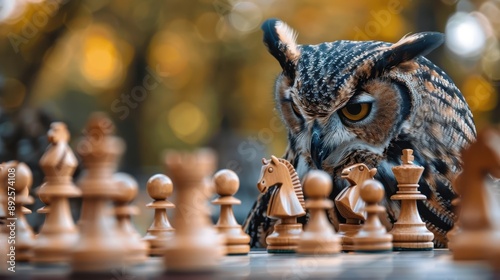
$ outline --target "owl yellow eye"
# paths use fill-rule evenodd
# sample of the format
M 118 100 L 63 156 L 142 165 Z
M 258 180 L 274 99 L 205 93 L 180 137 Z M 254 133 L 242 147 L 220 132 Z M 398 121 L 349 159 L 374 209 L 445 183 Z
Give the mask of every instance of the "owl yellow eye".
M 351 121 L 357 121 L 361 120 L 367 116 L 370 113 L 371 109 L 371 103 L 352 103 L 354 104 L 349 104 L 347 105 L 343 108 L 341 110 L 342 115 Z

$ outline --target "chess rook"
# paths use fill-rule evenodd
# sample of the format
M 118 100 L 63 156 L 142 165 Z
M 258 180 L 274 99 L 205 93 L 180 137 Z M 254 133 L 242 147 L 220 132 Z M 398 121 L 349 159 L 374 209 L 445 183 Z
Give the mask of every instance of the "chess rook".
M 213 174 L 216 163 L 215 154 L 210 150 L 198 150 L 191 153 L 169 151 L 166 155 L 166 164 L 167 174 L 172 180 L 176 188 L 176 205 L 173 223 L 176 229 L 173 238 L 166 244 L 164 261 L 167 271 L 199 271 L 214 269 L 225 254 L 225 238 L 216 231 L 209 220 L 209 211 L 207 203 L 207 178 Z
M 228 255 L 243 254 L 247 254 L 250 250 L 249 242 L 251 237 L 245 233 L 244 233 L 240 225 L 236 221 L 233 211 L 233 205 L 237 205 L 242 204 L 240 200 L 234 197 L 239 187 L 239 179 L 236 173 L 228 169 L 224 169 L 217 172 L 214 176 L 214 182 L 216 193 L 220 196 L 212 201 L 212 204 L 216 205 L 220 205 L 220 212 L 219 219 L 215 227 L 218 231 L 226 237 L 226 250 Z
M 77 150 L 83 161 L 84 171 L 77 183 L 81 189 L 83 201 L 80 220 L 78 224 L 80 231 L 80 237 L 72 253 L 71 264 L 74 272 L 108 272 L 114 269 L 119 269 L 123 262 L 125 250 L 116 225 L 116 219 L 113 214 L 111 203 L 119 195 L 119 189 L 113 178 L 120 158 L 125 148 L 123 140 L 113 135 L 114 131 L 114 125 L 108 117 L 101 113 L 93 113 L 90 118 L 85 129 L 84 136 L 78 143 Z
M 366 220 L 362 227 L 353 239 L 354 241 L 355 251 L 368 252 L 383 252 L 392 250 L 392 235 L 387 233 L 386 229 L 382 224 L 378 214 L 386 212 L 385 207 L 378 205 L 378 204 L 384 197 L 384 187 L 379 181 L 369 179 L 365 181 L 361 187 L 360 192 L 360 196 L 366 203 L 364 210 L 367 216 Z
M 69 133 L 65 124 L 57 122 L 52 124 L 48 133 L 48 137 L 50 144 L 46 151 L 40 160 L 40 165 L 45 175 L 45 182 L 38 190 L 38 194 L 46 203 L 50 199 L 52 214 L 46 215 L 46 219 L 37 238 L 33 251 L 32 263 L 60 263 L 67 262 L 71 251 L 74 247 L 78 238 L 78 232 L 73 221 L 69 205 L 68 198 L 80 196 L 82 192 L 74 185 L 72 176 L 78 164 L 76 157 L 68 144 L 69 138 Z M 48 213 L 49 207 L 42 209 L 41 212 Z
M 167 209 L 175 208 L 174 204 L 166 199 L 171 196 L 173 191 L 173 186 L 170 178 L 162 174 L 155 174 L 147 182 L 147 191 L 149 195 L 154 201 L 147 204 L 146 207 L 149 208 L 154 209 L 154 217 L 151 226 L 148 228 L 147 233 L 143 239 L 144 240 L 149 243 L 149 256 L 163 256 L 165 246 L 173 236 L 174 230 L 169 221 L 167 214 Z
M 433 242 L 434 234 L 427 229 L 425 223 L 422 221 L 417 208 L 416 200 L 425 200 L 426 196 L 421 194 L 418 190 L 418 182 L 425 168 L 413 164 L 413 151 L 410 149 L 403 150 L 402 165 L 393 167 L 392 170 L 398 183 L 398 192 L 391 197 L 392 200 L 401 200 L 401 207 L 400 214 L 397 221 L 390 232 L 393 236 L 393 250 L 432 250 L 434 246 Z
M 138 185 L 133 177 L 125 173 L 115 173 L 113 178 L 117 185 L 120 194 L 115 199 L 115 213 L 118 224 L 118 229 L 121 235 L 126 252 L 125 255 L 125 262 L 129 264 L 136 264 L 143 263 L 147 258 L 149 249 L 149 245 L 145 240 L 144 242 L 131 221 L 132 216 L 139 214 L 139 209 L 135 206 L 130 204 L 132 200 L 136 197 L 138 190 Z
M 306 207 L 309 211 L 310 215 L 309 220 L 299 240 L 297 252 L 304 254 L 331 254 L 340 252 L 341 248 L 340 241 L 340 237 L 335 232 L 333 227 L 328 220 L 325 210 L 333 208 L 333 202 L 327 199 L 332 189 L 332 181 L 330 175 L 323 171 L 317 170 L 311 170 L 306 176 L 304 180 L 304 193 L 308 198 L 305 203 Z

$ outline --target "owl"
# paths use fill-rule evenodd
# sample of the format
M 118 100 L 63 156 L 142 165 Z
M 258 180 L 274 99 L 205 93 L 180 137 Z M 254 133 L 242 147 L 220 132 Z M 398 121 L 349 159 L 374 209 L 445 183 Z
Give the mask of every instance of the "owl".
M 276 107 L 288 132 L 288 144 L 284 158 L 292 163 L 301 178 L 311 169 L 321 169 L 332 175 L 333 187 L 330 199 L 334 199 L 349 183 L 340 177 L 344 168 L 357 163 L 363 163 L 378 170 L 375 176 L 385 187 L 385 197 L 382 203 L 387 209 L 386 224 L 390 225 L 396 222 L 400 209 L 400 202 L 389 199 L 397 190 L 397 182 L 390 168 L 401 165 L 402 149 L 414 149 L 414 163 L 425 168 L 419 183 L 419 189 L 428 199 L 417 202 L 418 210 L 428 229 L 435 234 L 434 247 L 446 247 L 446 234 L 453 226 L 454 215 L 451 202 L 456 195 L 450 185 L 461 169 L 460 151 L 475 140 L 476 132 L 472 114 L 464 97 L 447 74 L 427 59 L 423 57 L 444 42 L 444 35 L 436 32 L 424 32 L 406 36 L 395 43 L 376 41 L 353 41 L 343 40 L 312 45 L 299 45 L 296 41 L 296 33 L 284 22 L 270 18 L 262 26 L 265 46 L 281 65 L 282 71 L 276 79 L 274 95 Z M 256 247 L 265 245 L 265 237 L 272 229 L 274 221 L 264 216 L 269 197 L 263 195 L 258 198 L 245 221 L 245 229 L 252 238 L 251 245 Z M 331 223 L 336 227 L 344 221 L 335 208 L 327 212 Z

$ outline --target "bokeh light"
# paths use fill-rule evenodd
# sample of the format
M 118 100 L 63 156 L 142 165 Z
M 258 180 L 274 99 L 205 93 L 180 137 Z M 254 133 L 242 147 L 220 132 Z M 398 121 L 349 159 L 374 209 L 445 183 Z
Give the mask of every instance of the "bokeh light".
M 199 142 L 205 137 L 208 129 L 208 123 L 205 115 L 200 109 L 200 108 L 191 103 L 187 102 L 182 102 L 173 107 L 168 114 L 168 122 L 172 130 L 177 137 L 183 141 L 190 144 L 195 144 Z
M 477 18 L 473 15 L 461 12 L 456 12 L 448 21 L 446 27 L 446 45 L 452 52 L 460 56 L 467 57 L 474 57 L 479 55 L 485 47 L 487 37 L 484 29 Z
M 95 26 L 89 33 L 85 39 L 83 45 L 83 59 L 81 65 L 81 70 L 83 75 L 93 86 L 106 88 L 116 85 L 119 79 L 122 75 L 123 67 L 122 59 L 118 51 L 116 46 L 111 37 L 108 30 L 104 27 L 100 26 Z
M 498 97 L 492 85 L 487 80 L 482 77 L 478 75 L 472 75 L 465 80 L 462 87 L 462 91 L 472 111 L 484 112 L 489 111 L 496 107 L 498 101 Z

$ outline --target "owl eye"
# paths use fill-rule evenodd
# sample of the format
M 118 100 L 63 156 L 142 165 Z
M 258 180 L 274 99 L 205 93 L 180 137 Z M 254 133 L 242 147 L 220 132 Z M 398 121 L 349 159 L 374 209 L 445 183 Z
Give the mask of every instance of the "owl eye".
M 372 105 L 371 103 L 350 103 L 352 104 L 348 104 L 343 108 L 341 110 L 341 114 L 346 118 L 351 121 L 359 121 L 366 117 L 370 113 Z

